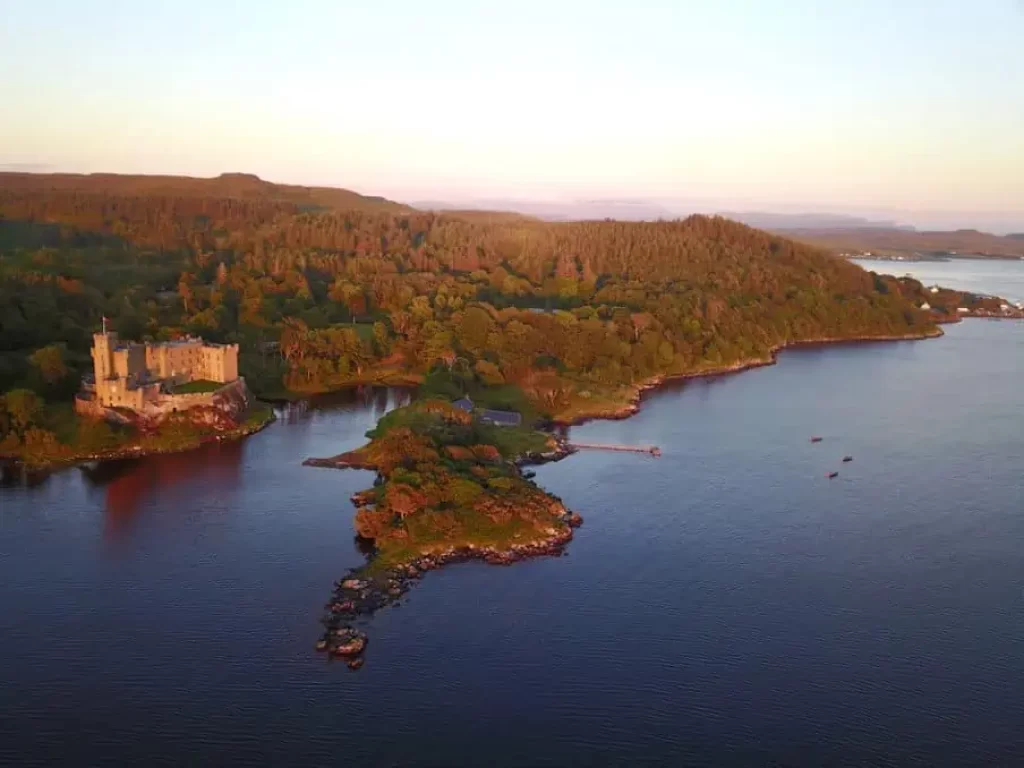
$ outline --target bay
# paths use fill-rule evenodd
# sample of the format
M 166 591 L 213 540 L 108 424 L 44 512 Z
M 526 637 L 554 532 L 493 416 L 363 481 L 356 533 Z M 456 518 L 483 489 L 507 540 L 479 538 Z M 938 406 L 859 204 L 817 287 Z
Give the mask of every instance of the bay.
M 0 490 L 0 764 L 184 764 L 521 765 L 710 764 L 714 765 L 1017 764 L 1023 761 L 1024 608 L 1024 324 L 976 320 L 949 327 L 940 340 L 791 349 L 772 367 L 665 387 L 649 394 L 635 418 L 572 428 L 579 440 L 657 444 L 663 456 L 589 452 L 537 469 L 538 482 L 586 518 L 565 556 L 502 568 L 468 563 L 429 574 L 402 604 L 372 618 L 366 667 L 354 673 L 312 651 L 332 582 L 363 557 L 354 544 L 349 494 L 373 481 L 371 473 L 303 468 L 302 458 L 354 448 L 382 413 L 404 401 L 400 391 L 347 395 L 290 409 L 269 429 L 247 440 L 176 455 L 59 473 L 30 485 L 15 481 Z
M 996 295 L 1014 302 L 1024 302 L 1024 260 L 994 259 L 972 259 L 961 258 L 941 261 L 896 261 L 872 259 L 858 259 L 852 260 L 864 268 L 878 273 L 899 276 L 910 275 L 927 286 L 936 285 L 988 295 Z

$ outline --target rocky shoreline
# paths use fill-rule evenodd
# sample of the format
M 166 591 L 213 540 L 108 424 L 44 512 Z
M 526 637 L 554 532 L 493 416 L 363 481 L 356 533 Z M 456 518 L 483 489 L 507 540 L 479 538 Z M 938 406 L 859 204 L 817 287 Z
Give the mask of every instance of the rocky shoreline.
M 369 463 L 352 452 L 330 457 L 321 458 L 315 457 L 309 457 L 302 462 L 302 466 L 341 469 L 357 469 L 374 470 L 376 467 Z
M 353 625 L 361 618 L 368 618 L 382 608 L 398 604 L 402 597 L 428 572 L 450 564 L 478 560 L 494 565 L 509 565 L 528 558 L 562 556 L 566 545 L 573 538 L 573 530 L 583 524 L 582 516 L 567 510 L 560 519 L 566 526 L 560 530 L 552 528 L 545 537 L 528 543 L 514 544 L 505 549 L 472 546 L 452 547 L 420 554 L 408 561 L 372 575 L 373 556 L 366 565 L 351 569 L 346 576 L 338 580 L 321 621 L 325 628 L 315 647 L 332 659 L 343 660 L 351 670 L 362 667 L 369 640 L 365 632 Z
M 530 466 L 536 466 L 560 461 L 577 452 L 577 449 L 568 442 L 567 438 L 561 435 L 552 435 L 552 439 L 556 442 L 555 448 L 549 451 L 528 453 L 521 456 L 514 462 L 518 468 Z

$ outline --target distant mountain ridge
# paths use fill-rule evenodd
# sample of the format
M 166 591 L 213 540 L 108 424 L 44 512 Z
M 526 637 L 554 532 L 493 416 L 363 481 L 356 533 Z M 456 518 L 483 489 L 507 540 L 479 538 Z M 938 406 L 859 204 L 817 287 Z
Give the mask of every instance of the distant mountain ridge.
M 1024 258 L 1024 234 L 1001 236 L 972 229 L 964 229 L 952 231 L 920 231 L 908 229 L 865 228 L 809 229 L 772 229 L 778 234 L 832 250 L 853 253 L 869 252 L 886 255 L 922 256 L 939 255 L 951 255 L 973 257 Z
M 43 174 L 23 172 L 0 172 L 0 191 L 27 193 L 72 192 L 126 196 L 160 196 L 195 198 L 201 197 L 268 201 L 335 210 L 373 210 L 397 212 L 411 209 L 410 207 L 378 196 L 366 196 L 346 189 L 329 187 L 311 187 L 281 184 L 265 181 L 251 173 L 225 173 L 213 178 L 161 175 L 127 175 L 106 173 L 86 174 Z
M 741 212 L 725 211 L 717 214 L 754 227 L 770 230 L 854 229 L 891 229 L 913 231 L 914 227 L 901 225 L 891 220 L 873 220 L 853 215 L 822 213 L 805 213 Z

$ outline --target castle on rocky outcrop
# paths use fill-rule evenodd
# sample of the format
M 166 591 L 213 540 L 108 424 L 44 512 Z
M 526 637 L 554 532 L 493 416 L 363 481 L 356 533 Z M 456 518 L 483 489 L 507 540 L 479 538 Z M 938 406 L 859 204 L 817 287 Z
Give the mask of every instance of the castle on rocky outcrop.
M 116 333 L 105 330 L 94 335 L 92 353 L 94 372 L 93 380 L 85 384 L 75 404 L 80 412 L 102 413 L 110 408 L 128 409 L 145 416 L 156 417 L 201 406 L 222 407 L 225 401 L 248 400 L 244 382 L 238 375 L 238 345 L 211 344 L 195 337 L 160 343 L 141 343 L 120 341 Z M 190 388 L 182 386 L 193 382 L 200 382 L 207 385 Z

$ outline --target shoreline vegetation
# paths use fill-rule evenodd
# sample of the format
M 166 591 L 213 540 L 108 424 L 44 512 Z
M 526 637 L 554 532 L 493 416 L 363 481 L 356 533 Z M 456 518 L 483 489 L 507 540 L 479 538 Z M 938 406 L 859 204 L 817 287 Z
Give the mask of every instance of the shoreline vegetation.
M 212 442 L 238 440 L 261 431 L 276 419 L 273 408 L 267 403 L 254 400 L 242 418 L 232 427 L 223 427 L 192 422 L 184 415 L 146 433 L 133 432 L 102 423 L 89 424 L 80 419 L 79 428 L 92 434 L 103 434 L 101 439 L 87 438 L 81 442 L 50 442 L 0 446 L 0 462 L 8 462 L 14 466 L 21 466 L 30 471 L 51 471 L 94 461 L 110 461 L 190 451 Z
M 656 375 L 625 389 L 619 402 L 607 408 L 579 409 L 568 409 L 557 414 L 553 420 L 554 424 L 561 427 L 576 426 L 595 420 L 619 420 L 627 418 L 638 412 L 644 394 L 666 384 L 694 379 L 731 375 L 758 368 L 777 364 L 779 354 L 786 350 L 800 347 L 831 346 L 925 340 L 941 337 L 944 333 L 939 327 L 933 330 L 914 334 L 807 339 L 783 343 L 770 350 L 769 357 L 753 358 L 722 366 L 684 373 Z

